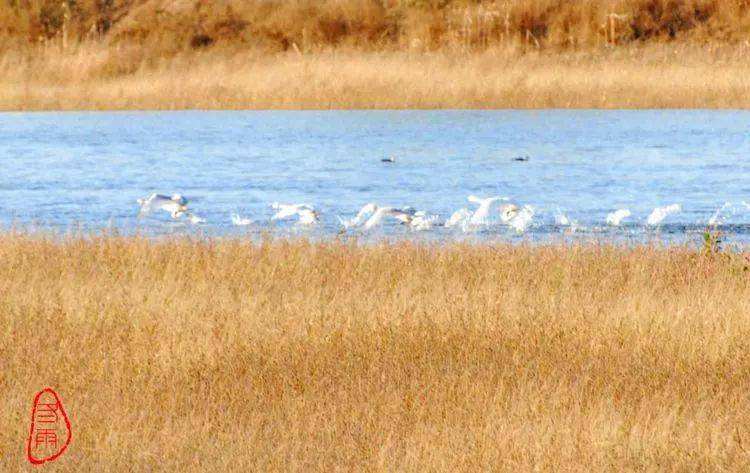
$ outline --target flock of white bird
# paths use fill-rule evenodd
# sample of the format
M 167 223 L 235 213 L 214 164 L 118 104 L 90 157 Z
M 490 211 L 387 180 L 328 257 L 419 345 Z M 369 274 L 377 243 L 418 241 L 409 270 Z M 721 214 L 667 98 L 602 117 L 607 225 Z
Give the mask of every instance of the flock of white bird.
M 435 226 L 451 227 L 459 228 L 466 232 L 493 224 L 504 225 L 522 234 L 534 220 L 535 210 L 532 206 L 513 203 L 506 197 L 490 197 L 482 198 L 471 194 L 466 200 L 474 205 L 473 209 L 465 207 L 454 212 L 448 219 L 441 221 L 439 217 L 411 207 L 380 206 L 369 202 L 354 216 L 348 219 L 338 217 L 343 232 L 360 230 L 367 231 L 379 226 L 387 219 L 391 219 L 415 231 L 427 230 Z M 185 218 L 192 224 L 201 224 L 207 221 L 189 211 L 187 199 L 178 193 L 171 196 L 154 193 L 146 198 L 136 200 L 140 206 L 139 216 L 158 211 L 168 212 L 174 220 Z M 316 225 L 320 220 L 320 215 L 311 204 L 290 204 L 274 203 L 270 206 L 275 212 L 270 221 L 296 220 L 299 225 L 307 226 Z M 649 226 L 658 226 L 670 215 L 680 212 L 682 208 L 678 203 L 656 208 L 646 217 L 645 223 Z M 618 226 L 633 215 L 629 209 L 616 209 L 606 216 L 606 225 Z M 573 231 L 580 226 L 559 210 L 555 216 L 555 223 L 560 226 L 569 228 Z M 231 223 L 236 226 L 246 226 L 256 224 L 254 220 L 235 214 L 231 214 Z M 721 223 L 721 213 L 732 204 L 726 202 L 708 221 L 709 226 Z M 744 206 L 750 209 L 750 204 L 742 202 Z

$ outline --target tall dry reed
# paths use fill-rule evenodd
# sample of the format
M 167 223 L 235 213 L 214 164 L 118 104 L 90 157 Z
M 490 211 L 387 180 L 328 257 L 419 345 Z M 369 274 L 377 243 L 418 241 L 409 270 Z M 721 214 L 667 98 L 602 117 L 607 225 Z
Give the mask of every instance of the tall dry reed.
M 52 241 L 21 235 L 0 236 L 0 470 L 22 470 L 32 395 L 47 384 L 59 391 L 73 424 L 74 439 L 68 451 L 47 469 L 58 471 L 182 471 L 269 470 L 474 471 L 485 469 L 524 471 L 744 471 L 750 468 L 748 389 L 750 382 L 750 274 L 743 256 L 706 255 L 683 249 L 585 247 L 533 247 L 452 245 L 437 247 L 403 244 L 362 247 L 341 243 L 268 242 L 259 246 L 240 241 L 157 241 L 112 237 Z
M 252 53 L 220 54 L 182 54 L 167 60 L 151 60 L 125 50 L 118 52 L 104 48 L 82 47 L 61 55 L 56 49 L 32 58 L 13 52 L 0 57 L 0 110 L 154 109 L 211 109 L 455 108 L 750 108 L 750 63 L 747 47 L 698 47 L 674 45 L 624 48 L 603 53 L 519 53 L 513 50 L 491 50 L 466 56 L 441 53 L 420 54 L 407 52 L 371 53 L 349 51 L 309 54 L 285 53 L 272 56 Z

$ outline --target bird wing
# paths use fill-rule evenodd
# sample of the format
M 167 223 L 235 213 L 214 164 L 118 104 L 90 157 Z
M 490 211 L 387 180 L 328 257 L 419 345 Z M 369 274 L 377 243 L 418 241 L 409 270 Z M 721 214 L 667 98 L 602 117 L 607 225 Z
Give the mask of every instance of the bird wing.
M 667 206 L 663 207 L 655 208 L 649 216 L 648 215 L 647 224 L 654 225 L 659 223 L 663 220 L 669 215 L 680 211 L 682 207 L 678 204 L 674 204 Z
M 389 209 L 387 214 L 404 223 L 409 223 L 413 220 L 414 214 L 413 209 Z
M 307 204 L 284 204 L 274 203 L 271 207 L 279 211 L 272 217 L 272 220 L 277 220 L 287 218 L 295 215 L 299 215 L 303 211 L 308 211 L 312 212 L 314 209 L 311 205 Z
M 380 224 L 385 215 L 393 209 L 390 208 L 380 207 L 371 215 L 364 225 L 364 229 L 369 229 Z
M 488 199 L 484 199 L 477 201 L 471 201 L 475 203 L 480 203 L 478 208 L 473 214 L 471 220 L 472 223 L 477 224 L 485 223 L 489 214 L 491 206 L 494 200 L 490 198 Z
M 181 205 L 177 202 L 171 200 L 159 201 L 153 208 L 173 213 L 184 210 L 184 206 Z
M 454 212 L 446 222 L 445 225 L 447 227 L 451 227 L 456 225 L 468 219 L 472 214 L 467 208 L 463 208 Z
M 178 205 L 169 196 L 153 193 L 148 198 L 139 200 L 141 204 L 141 213 L 147 213 L 156 210 L 164 209 L 163 205 Z
M 648 217 L 647 220 L 647 224 L 653 225 L 659 222 L 663 219 L 662 212 L 662 210 L 658 208 L 655 208 Z
M 507 201 L 508 197 L 491 197 L 482 199 L 471 194 L 468 198 L 469 201 L 479 205 L 479 208 L 474 213 L 471 218 L 471 224 L 482 224 L 486 223 L 488 217 L 492 206 L 495 202 L 502 201 Z
M 339 220 L 342 225 L 346 229 L 361 225 L 366 219 L 370 215 L 374 212 L 377 207 L 374 203 L 369 203 L 363 206 L 353 219 L 346 220 L 339 217 Z
M 297 210 L 296 206 L 290 205 L 278 204 L 274 204 L 274 208 L 278 210 L 276 214 L 272 218 L 272 220 L 277 220 L 287 218 L 292 216 L 296 214 Z
M 366 217 L 372 214 L 376 210 L 376 206 L 372 203 L 368 203 L 360 209 L 356 216 L 352 221 L 353 224 L 358 225 L 362 223 Z
M 507 223 L 519 233 L 523 233 L 532 221 L 535 214 L 534 208 L 528 205 L 524 205 L 524 207 L 511 219 Z
M 628 217 L 632 214 L 629 209 L 618 209 L 607 216 L 606 223 L 616 226 L 620 224 L 623 219 Z

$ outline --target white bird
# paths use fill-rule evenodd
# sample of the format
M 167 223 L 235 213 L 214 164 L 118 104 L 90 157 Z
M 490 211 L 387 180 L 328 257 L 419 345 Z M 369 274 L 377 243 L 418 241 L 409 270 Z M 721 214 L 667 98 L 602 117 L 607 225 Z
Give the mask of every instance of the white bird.
M 318 213 L 314 209 L 313 207 L 307 204 L 286 204 L 274 203 L 270 206 L 277 211 L 275 215 L 272 216 L 271 220 L 281 220 L 296 216 L 298 217 L 298 221 L 300 224 L 309 225 L 317 223 L 319 219 Z
M 399 221 L 403 224 L 411 224 L 412 221 L 416 212 L 412 209 L 408 207 L 402 209 L 391 207 L 381 207 L 375 206 L 374 212 L 364 224 L 362 229 L 368 230 L 380 224 L 385 217 L 389 216 Z
M 311 209 L 303 208 L 298 211 L 299 218 L 298 223 L 304 225 L 313 225 L 317 224 L 319 220 L 319 216 L 316 211 Z
M 137 202 L 140 206 L 139 215 L 144 215 L 153 211 L 162 210 L 170 213 L 170 214 L 173 219 L 177 219 L 187 212 L 187 200 L 179 194 L 175 194 L 171 196 L 153 193 L 147 198 L 138 199 Z
M 525 204 L 523 208 L 516 212 L 515 216 L 508 221 L 508 225 L 515 229 L 517 233 L 523 233 L 531 223 L 535 214 L 533 207 Z
M 471 217 L 473 213 L 466 208 L 461 208 L 453 213 L 449 218 L 444 224 L 445 228 L 450 228 L 459 225 L 465 227 Z
M 236 213 L 232 213 L 231 216 L 231 220 L 233 225 L 238 226 L 245 226 L 253 224 L 253 220 L 249 218 L 245 218 Z
M 516 217 L 521 209 L 517 205 L 513 204 L 506 204 L 501 207 L 500 212 L 500 218 L 503 223 L 507 224 Z
M 668 215 L 679 212 L 681 210 L 681 206 L 678 204 L 674 204 L 662 207 L 658 207 L 654 209 L 647 219 L 647 225 L 657 225 L 663 221 Z
M 556 225 L 561 226 L 571 226 L 571 220 L 558 208 L 555 214 L 555 221 Z
M 345 229 L 356 227 L 362 225 L 371 214 L 375 212 L 377 206 L 373 203 L 369 203 L 364 206 L 360 210 L 355 217 L 345 220 L 340 217 L 338 217 L 341 224 Z
M 623 220 L 631 215 L 631 211 L 628 209 L 619 209 L 615 211 L 608 214 L 606 218 L 606 224 L 614 226 L 619 226 L 622 221 Z
M 500 197 L 480 198 L 474 195 L 467 196 L 468 201 L 478 205 L 479 206 L 470 218 L 469 223 L 473 225 L 484 225 L 488 223 L 488 219 L 491 208 L 494 203 L 499 201 L 508 200 L 504 197 Z
M 434 215 L 429 215 L 423 211 L 418 211 L 414 213 L 413 217 L 409 223 L 410 228 L 415 231 L 422 231 L 431 229 L 435 225 L 437 224 L 438 217 Z

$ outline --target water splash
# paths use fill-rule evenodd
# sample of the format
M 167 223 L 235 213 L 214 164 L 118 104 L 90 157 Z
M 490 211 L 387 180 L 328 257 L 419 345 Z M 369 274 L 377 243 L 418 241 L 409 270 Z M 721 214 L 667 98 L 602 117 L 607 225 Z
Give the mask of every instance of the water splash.
M 678 204 L 674 204 L 666 206 L 655 208 L 647 218 L 647 224 L 653 226 L 660 224 L 666 217 L 672 214 L 677 213 L 681 211 L 681 206 Z
M 196 225 L 204 224 L 207 222 L 205 218 L 200 217 L 197 215 L 191 213 L 186 215 L 191 224 Z
M 490 223 L 490 212 L 493 205 L 497 202 L 509 200 L 505 197 L 497 197 L 481 198 L 474 195 L 469 195 L 467 198 L 468 201 L 479 206 L 473 213 L 470 219 L 470 223 L 473 225 L 486 225 Z
M 733 205 L 729 202 L 725 202 L 721 207 L 719 207 L 709 219 L 707 223 L 710 226 L 717 226 L 721 224 L 726 220 L 726 216 L 722 216 L 722 213 Z
M 563 226 L 570 226 L 571 224 L 571 220 L 558 208 L 555 214 L 555 221 L 556 225 Z
M 570 218 L 558 207 L 555 214 L 555 225 L 562 227 L 566 227 L 565 230 L 566 233 L 575 233 L 581 230 L 585 229 L 585 227 L 581 226 L 577 221 Z
M 624 219 L 631 216 L 631 211 L 628 209 L 619 209 L 615 211 L 608 214 L 606 218 L 606 224 L 613 226 L 619 226 Z
M 237 213 L 232 213 L 231 216 L 231 221 L 233 225 L 238 226 L 247 226 L 253 224 L 254 222 L 252 219 L 243 217 L 241 216 Z
M 423 211 L 417 211 L 414 215 L 409 225 L 411 230 L 416 231 L 421 231 L 430 230 L 438 221 L 438 215 L 430 215 Z

